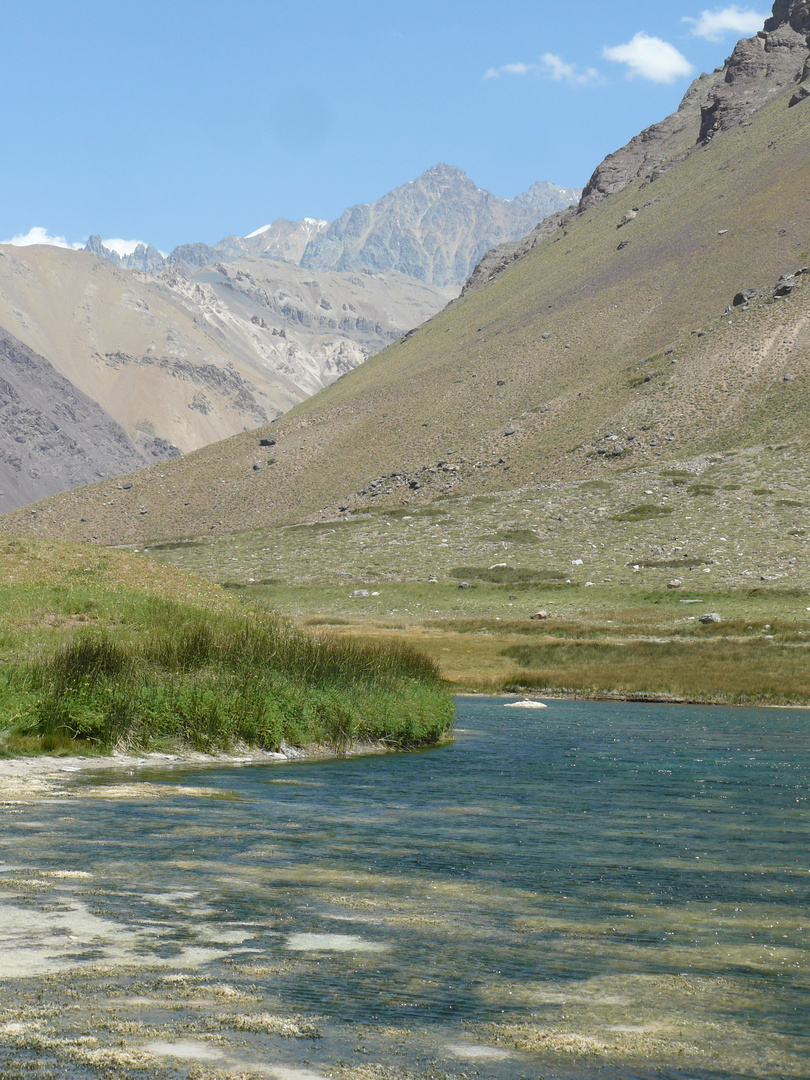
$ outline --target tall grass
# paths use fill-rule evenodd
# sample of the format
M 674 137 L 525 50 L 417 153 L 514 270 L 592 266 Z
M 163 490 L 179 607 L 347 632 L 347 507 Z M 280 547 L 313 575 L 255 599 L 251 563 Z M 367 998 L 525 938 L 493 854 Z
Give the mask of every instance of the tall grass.
M 453 704 L 434 663 L 406 646 L 312 638 L 288 624 L 263 614 L 225 615 L 168 601 L 150 600 L 143 613 L 141 632 L 113 634 L 110 630 L 80 630 L 43 662 L 19 666 L 6 677 L 9 685 L 0 703 L 14 701 L 15 715 L 3 717 L 18 737 L 40 739 L 45 747 L 77 740 L 104 750 L 118 746 L 138 748 L 183 744 L 205 752 L 225 749 L 241 744 L 275 750 L 284 744 L 325 744 L 340 752 L 356 741 L 376 741 L 401 749 L 439 741 L 452 728 Z
M 515 661 L 522 670 L 508 682 L 526 687 L 597 696 L 612 694 L 667 696 L 686 700 L 735 704 L 783 704 L 810 700 L 810 649 L 776 641 L 732 640 L 708 636 L 701 641 L 675 640 L 660 643 L 629 640 L 623 643 L 573 640 L 509 646 L 501 654 Z

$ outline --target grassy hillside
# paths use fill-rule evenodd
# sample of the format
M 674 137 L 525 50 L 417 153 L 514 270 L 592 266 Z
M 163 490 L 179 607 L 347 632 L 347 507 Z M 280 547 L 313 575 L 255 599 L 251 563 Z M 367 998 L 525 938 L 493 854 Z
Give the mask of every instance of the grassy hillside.
M 779 275 L 799 269 L 810 255 L 804 208 L 810 199 L 807 159 L 810 108 L 789 108 L 787 94 L 778 96 L 742 127 L 719 136 L 653 181 L 645 177 L 575 220 L 567 230 L 541 244 L 487 287 L 447 308 L 409 338 L 379 354 L 263 431 L 251 432 L 134 476 L 131 488 L 107 482 L 0 519 L 2 529 L 118 543 L 236 531 L 387 504 L 417 506 L 445 493 L 492 493 L 557 479 L 608 479 L 619 468 L 669 462 L 723 450 L 807 440 L 810 403 L 810 294 L 804 284 L 783 300 L 772 299 Z M 765 289 L 748 307 L 726 311 L 739 289 Z M 621 220 L 636 206 L 638 216 L 620 229 Z M 277 442 L 260 448 L 262 434 Z
M 262 430 L 249 432 L 123 480 L 72 492 L 0 518 L 0 530 L 148 549 L 150 556 L 191 570 L 264 607 L 283 611 L 317 633 L 418 645 L 433 657 L 445 677 L 461 688 L 532 687 L 554 692 L 780 704 L 810 702 L 807 655 L 810 627 L 810 465 L 810 277 L 806 209 L 810 199 L 810 105 L 790 107 L 786 90 L 741 124 L 582 213 L 477 291 L 471 291 L 412 334 Z M 755 290 L 745 303 L 732 303 L 741 290 Z
M 134 554 L 11 539 L 0 547 L 0 753 L 106 751 L 116 748 L 192 747 L 210 752 L 242 745 L 276 749 L 283 745 L 323 744 L 339 751 L 358 741 L 374 741 L 403 748 L 437 741 L 452 725 L 452 703 L 432 663 L 405 647 L 315 639 L 255 607 L 240 602 L 218 587 L 171 568 L 152 564 Z
M 455 688 L 492 690 L 520 686 L 595 696 L 658 697 L 731 703 L 810 704 L 810 573 L 808 513 L 810 482 L 807 454 L 793 445 L 774 445 L 769 448 L 700 456 L 676 466 L 625 467 L 598 481 L 556 481 L 500 494 L 444 497 L 424 506 L 393 510 L 381 507 L 329 521 L 159 544 L 147 554 L 220 581 L 230 591 L 286 613 L 312 632 L 402 642 L 429 654 Z M 708 614 L 717 614 L 721 622 L 700 622 Z

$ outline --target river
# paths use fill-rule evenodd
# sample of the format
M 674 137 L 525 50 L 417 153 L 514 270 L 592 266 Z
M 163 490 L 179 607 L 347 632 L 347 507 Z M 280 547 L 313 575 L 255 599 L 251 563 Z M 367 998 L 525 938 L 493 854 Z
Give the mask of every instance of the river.
M 810 1076 L 810 852 L 808 822 L 810 712 L 558 701 L 542 711 L 505 708 L 505 699 L 460 699 L 455 743 L 419 753 L 261 766 L 134 770 L 131 775 L 75 774 L 63 795 L 4 806 L 0 866 L 0 1080 L 144 1077 L 376 1080 L 487 1080 L 799 1077 Z

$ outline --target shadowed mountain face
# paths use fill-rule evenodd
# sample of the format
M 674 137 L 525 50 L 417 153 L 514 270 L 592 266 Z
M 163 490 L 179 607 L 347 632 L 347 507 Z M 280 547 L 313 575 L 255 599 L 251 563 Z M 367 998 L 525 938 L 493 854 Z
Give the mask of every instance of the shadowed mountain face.
M 804 208 L 810 203 L 810 104 L 803 92 L 808 59 L 808 7 L 778 4 L 762 35 L 737 45 L 726 67 L 692 86 L 679 112 L 641 136 L 599 167 L 578 211 L 548 225 L 467 294 L 407 336 L 262 431 L 245 434 L 138 477 L 137 494 L 127 492 L 108 509 L 113 492 L 106 485 L 50 501 L 38 515 L 35 527 L 44 534 L 136 542 L 146 534 L 137 506 L 150 506 L 149 535 L 190 536 L 336 516 L 373 507 L 417 506 L 438 496 L 486 494 L 569 481 L 603 482 L 622 470 L 659 469 L 787 444 L 800 454 L 810 441 L 810 252 Z M 4 517 L 3 529 L 33 528 L 23 514 Z M 274 440 L 269 455 L 260 447 L 259 436 Z
M 0 509 L 6 511 L 61 491 L 141 468 L 152 461 L 178 455 L 177 449 L 150 438 L 139 452 L 123 429 L 98 405 L 59 374 L 49 362 L 29 349 L 13 336 L 0 329 Z

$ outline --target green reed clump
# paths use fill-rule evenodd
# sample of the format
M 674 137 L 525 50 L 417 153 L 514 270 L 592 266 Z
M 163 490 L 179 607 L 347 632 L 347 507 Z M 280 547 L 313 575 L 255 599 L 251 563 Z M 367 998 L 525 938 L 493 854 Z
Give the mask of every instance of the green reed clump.
M 276 750 L 283 744 L 323 743 L 340 752 L 357 741 L 378 741 L 399 749 L 432 743 L 444 737 L 452 726 L 453 704 L 434 663 L 406 646 L 313 638 L 290 625 L 263 614 L 225 615 L 167 601 L 151 600 L 145 607 L 137 630 L 113 635 L 110 630 L 81 630 L 45 660 L 33 665 L 20 665 L 5 678 L 14 687 L 15 717 L 4 716 L 18 738 L 38 738 L 53 745 L 66 739 L 103 748 L 182 744 L 210 752 L 242 744 Z

